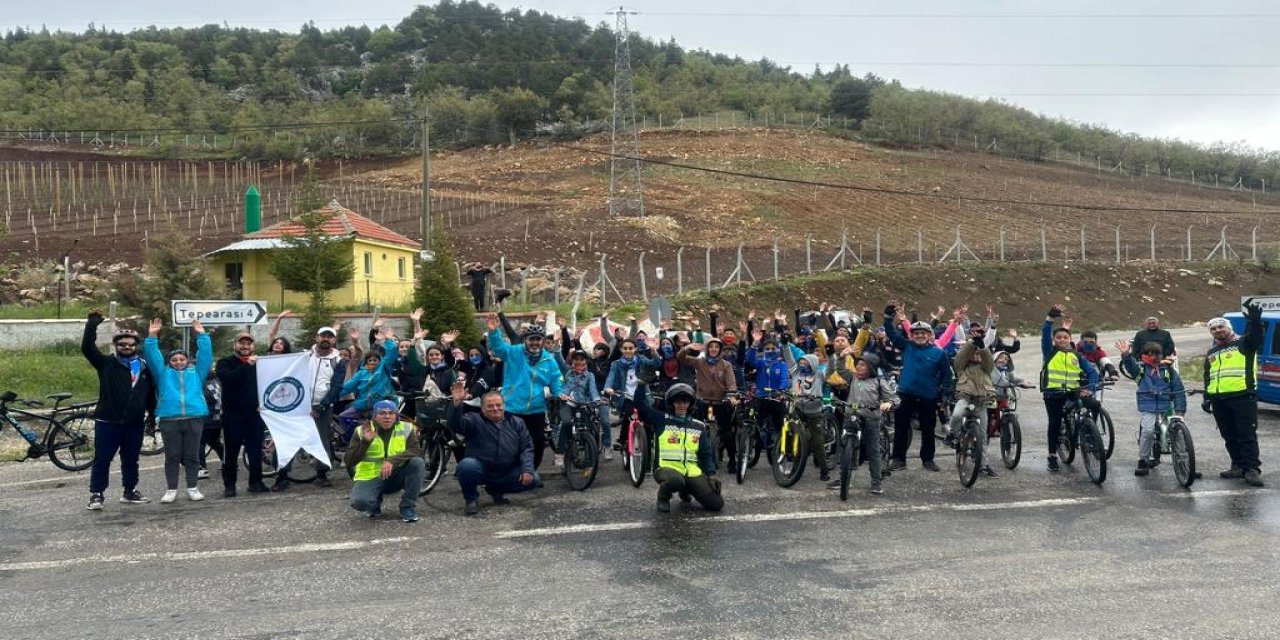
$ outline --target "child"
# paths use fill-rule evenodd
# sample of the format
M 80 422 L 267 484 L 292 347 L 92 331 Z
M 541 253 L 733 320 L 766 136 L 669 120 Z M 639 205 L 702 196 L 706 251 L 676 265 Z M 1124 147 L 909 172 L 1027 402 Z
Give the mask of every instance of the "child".
M 852 347 L 848 347 L 836 360 L 837 366 L 836 371 L 849 385 L 847 402 L 858 407 L 856 413 L 863 423 L 861 437 L 865 459 L 868 463 L 871 484 L 870 493 L 882 494 L 881 478 L 890 474 L 890 470 L 881 468 L 882 456 L 880 449 L 880 426 L 883 412 L 894 410 L 900 405 L 896 384 L 891 378 L 878 376 L 878 371 L 881 361 L 877 355 L 864 351 L 856 362 L 854 371 L 848 370 L 845 357 L 852 354 Z
M 571 353 L 569 370 L 564 376 L 563 391 L 559 398 L 565 403 L 561 403 L 559 411 L 560 423 L 557 440 L 559 453 L 555 454 L 555 466 L 564 467 L 564 452 L 568 450 L 572 430 L 573 410 L 567 403 L 571 401 L 580 405 L 587 405 L 597 402 L 600 397 L 594 374 L 588 370 L 588 357 L 585 351 L 578 350 Z
M 993 355 L 985 346 L 983 335 L 975 335 L 959 350 L 953 362 L 953 366 L 956 376 L 956 403 L 950 418 L 950 433 L 958 439 L 965 419 L 971 408 L 975 414 L 982 411 L 995 395 L 996 391 L 992 377 L 995 368 Z M 990 464 L 990 459 L 987 453 L 987 439 L 984 432 L 980 437 L 983 450 L 983 464 L 982 471 L 990 478 L 998 475 Z
M 824 390 L 822 370 L 815 355 L 805 354 L 799 358 L 795 358 L 789 344 L 784 342 L 782 349 L 787 364 L 791 365 L 790 373 L 791 381 L 790 391 L 795 397 L 794 411 L 804 424 L 807 430 L 815 463 L 820 471 L 820 481 L 826 482 L 830 479 L 822 427 Z
M 1139 460 L 1135 472 L 1135 476 L 1146 476 L 1155 465 L 1155 429 L 1158 419 L 1171 411 L 1180 416 L 1185 415 L 1186 409 L 1185 389 L 1179 375 L 1170 360 L 1164 359 L 1161 345 L 1156 342 L 1149 342 L 1142 347 L 1141 362 L 1132 357 L 1130 342 L 1120 341 L 1115 344 L 1122 354 L 1121 369 L 1125 376 L 1137 382 L 1137 403 L 1140 416 Z

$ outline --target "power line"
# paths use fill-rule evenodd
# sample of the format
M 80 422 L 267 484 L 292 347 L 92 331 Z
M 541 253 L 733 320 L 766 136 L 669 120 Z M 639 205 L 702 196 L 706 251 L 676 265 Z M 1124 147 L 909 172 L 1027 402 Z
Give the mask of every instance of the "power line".
M 974 202 L 1109 212 L 1143 212 L 1209 214 L 1280 214 L 1280 211 L 1215 210 L 1150 207 L 1130 207 L 1078 204 L 1044 201 L 1035 201 L 979 197 L 943 195 L 931 193 L 798 179 L 779 176 L 705 167 L 658 159 L 629 157 L 623 156 L 626 160 L 735 177 L 837 189 L 876 193 L 895 196 L 906 196 L 948 201 L 952 200 Z M 547 143 L 551 146 L 600 155 L 615 156 L 610 152 L 574 145 L 559 143 Z

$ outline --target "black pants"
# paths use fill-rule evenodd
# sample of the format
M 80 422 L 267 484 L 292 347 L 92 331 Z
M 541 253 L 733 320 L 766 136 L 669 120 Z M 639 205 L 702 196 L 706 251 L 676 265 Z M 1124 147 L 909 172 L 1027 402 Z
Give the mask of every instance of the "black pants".
M 756 402 L 757 421 L 762 430 L 766 430 L 776 435 L 780 432 L 787 410 L 786 405 L 782 402 L 772 400 L 763 398 L 758 398 Z
M 236 487 L 241 447 L 245 449 L 248 465 L 248 481 L 250 486 L 260 485 L 262 481 L 262 454 L 265 425 L 257 414 L 250 416 L 224 416 L 223 427 L 225 442 L 225 455 L 222 472 L 225 487 L 232 488 Z
M 470 289 L 474 306 L 477 312 L 484 311 L 485 299 L 486 283 L 482 281 L 481 282 L 471 284 Z
M 655 480 L 659 482 L 658 500 L 670 500 L 672 496 L 676 494 L 692 496 L 705 509 L 709 511 L 721 511 L 724 506 L 724 498 L 713 490 L 706 476 L 686 477 L 680 472 L 667 468 L 659 468 L 654 473 Z
M 911 417 L 917 417 L 921 432 L 920 459 L 924 462 L 932 462 L 935 454 L 935 432 L 938 414 L 938 398 L 927 398 L 904 393 L 900 395 L 901 403 L 895 414 L 895 425 L 892 457 L 896 461 L 905 463 L 906 457 L 911 441 Z
M 547 421 L 545 411 L 533 414 L 516 414 L 516 416 L 522 419 L 531 438 L 533 446 L 534 464 L 535 471 L 539 466 L 543 458 L 544 449 L 546 445 L 545 430 L 547 426 Z
M 225 453 L 222 441 L 221 433 L 222 431 L 220 426 L 212 426 L 206 425 L 202 437 L 202 444 L 200 464 L 202 468 L 207 468 L 207 456 L 209 452 L 217 453 L 218 458 L 223 461 L 225 467 Z
M 142 424 L 120 424 L 95 421 L 95 454 L 90 476 L 90 493 L 103 493 L 109 485 L 109 472 L 112 461 L 119 453 L 123 488 L 126 493 L 135 490 L 139 480 L 139 457 L 145 429 Z
M 1220 399 L 1211 399 L 1214 418 L 1231 460 L 1232 467 L 1248 470 L 1260 471 L 1260 459 L 1257 438 L 1257 402 L 1255 397 L 1248 395 Z
M 713 419 L 708 426 L 713 426 L 714 442 L 717 448 L 723 447 L 726 452 L 728 468 L 733 469 L 736 465 L 736 433 L 733 427 L 733 420 L 735 407 L 727 402 L 713 403 L 701 400 L 697 403 L 694 416 L 700 419 L 708 415 L 709 410 Z
M 1069 395 L 1052 395 L 1044 397 L 1048 421 L 1047 436 L 1047 449 L 1049 457 L 1056 457 L 1057 447 L 1060 437 L 1067 405 L 1073 396 Z M 1101 409 L 1101 404 L 1091 396 L 1081 399 L 1085 409 L 1095 416 Z

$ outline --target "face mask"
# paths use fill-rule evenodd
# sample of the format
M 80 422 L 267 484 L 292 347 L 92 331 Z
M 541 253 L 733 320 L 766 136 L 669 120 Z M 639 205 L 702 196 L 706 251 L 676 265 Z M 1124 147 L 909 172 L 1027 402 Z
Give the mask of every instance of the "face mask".
M 724 341 L 726 345 L 732 345 L 736 344 L 737 340 L 735 336 L 725 336 Z
M 722 356 L 726 361 L 730 362 L 734 362 L 736 359 L 736 351 L 729 350 L 724 352 Z
M 636 339 L 637 350 L 642 350 L 646 349 L 647 345 L 646 341 L 643 339 Z
M 772 362 L 778 359 L 778 351 L 763 351 L 762 354 L 763 359 L 767 362 Z
M 706 363 L 713 366 L 719 362 L 719 357 L 710 356 L 706 356 L 705 359 Z
M 674 348 L 669 345 L 663 345 L 660 349 L 660 351 L 663 356 L 668 358 L 674 356 Z
M 810 375 L 813 373 L 813 369 L 806 363 L 801 363 L 798 367 L 798 372 L 802 375 Z
M 469 358 L 469 360 L 474 366 L 478 366 L 483 362 L 482 356 L 478 355 L 474 355 Z
M 1097 349 L 1097 345 L 1093 343 L 1081 342 L 1079 346 L 1080 351 L 1084 353 L 1091 353 Z

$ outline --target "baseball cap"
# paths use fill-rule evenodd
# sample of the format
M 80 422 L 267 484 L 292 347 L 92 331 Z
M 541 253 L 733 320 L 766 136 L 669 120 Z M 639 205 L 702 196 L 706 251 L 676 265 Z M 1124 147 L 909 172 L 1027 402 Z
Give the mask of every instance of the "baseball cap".
M 317 336 L 324 334 L 330 334 L 336 336 L 337 334 L 335 329 L 331 327 L 327 326 L 323 326 L 318 329 L 316 333 Z
M 236 335 L 235 341 L 238 342 L 242 340 L 247 339 L 251 342 L 255 340 L 251 333 L 246 331 L 242 331 Z
M 1207 328 L 1212 329 L 1227 326 L 1231 326 L 1228 320 L 1222 317 L 1217 317 L 1210 320 L 1207 324 Z

